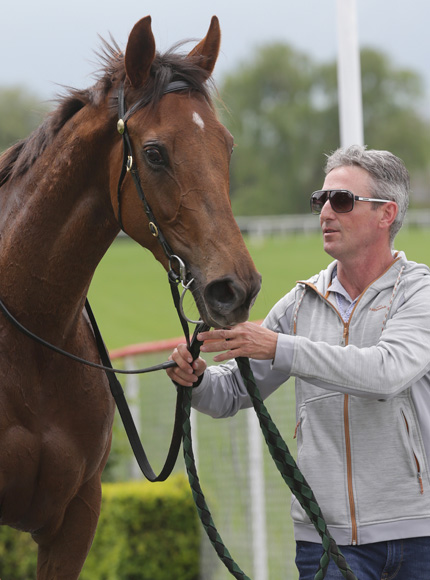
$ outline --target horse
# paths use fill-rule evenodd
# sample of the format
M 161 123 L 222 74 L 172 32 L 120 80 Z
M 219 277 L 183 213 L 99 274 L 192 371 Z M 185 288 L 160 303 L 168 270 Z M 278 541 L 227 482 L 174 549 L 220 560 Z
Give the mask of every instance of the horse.
M 123 52 L 116 43 L 103 41 L 102 66 L 92 87 L 85 90 L 68 89 L 37 130 L 8 149 L 0 159 L 0 298 L 20 324 L 38 336 L 64 350 L 99 364 L 100 359 L 84 305 L 94 271 L 121 228 L 166 268 L 186 269 L 186 285 L 193 294 L 201 319 L 209 326 L 224 327 L 246 320 L 262 281 L 248 252 L 232 213 L 229 197 L 229 167 L 234 138 L 219 121 L 211 94 L 211 76 L 219 53 L 221 33 L 217 17 L 213 16 L 206 36 L 187 54 L 178 52 L 178 47 L 161 54 L 157 52 L 149 15 L 135 23 Z M 95 534 L 101 503 L 101 475 L 108 458 L 111 443 L 114 404 L 104 371 L 68 359 L 29 339 L 2 316 L 0 328 L 0 523 L 30 533 L 38 548 L 37 580 L 77 580 Z M 124 126 L 133 152 L 130 172 L 124 171 Z M 142 200 L 135 190 L 136 178 L 146 199 Z M 118 106 L 123 117 L 118 122 Z

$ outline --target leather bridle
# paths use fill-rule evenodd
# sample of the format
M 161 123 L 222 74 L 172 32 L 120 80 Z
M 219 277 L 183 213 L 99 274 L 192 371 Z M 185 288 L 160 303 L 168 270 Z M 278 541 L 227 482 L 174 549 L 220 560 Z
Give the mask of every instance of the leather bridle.
M 189 272 L 184 261 L 174 253 L 166 239 L 156 219 L 143 190 L 138 169 L 133 154 L 133 150 L 127 126 L 128 120 L 138 111 L 151 102 L 150 98 L 140 100 L 127 110 L 125 100 L 124 84 L 122 83 L 118 90 L 118 114 L 117 131 L 122 136 L 123 146 L 123 162 L 117 188 L 117 219 L 122 230 L 126 233 L 122 219 L 121 202 L 122 186 L 127 172 L 131 175 L 138 195 L 143 205 L 149 224 L 149 229 L 151 233 L 159 242 L 169 262 L 169 282 L 175 284 L 181 282 L 183 290 L 179 298 L 178 306 L 180 317 L 193 324 L 201 324 L 202 320 L 193 320 L 187 317 L 183 308 L 183 302 L 186 291 L 190 289 L 194 279 L 189 277 Z M 164 90 L 163 94 L 187 90 L 192 88 L 185 80 L 177 80 L 169 83 Z

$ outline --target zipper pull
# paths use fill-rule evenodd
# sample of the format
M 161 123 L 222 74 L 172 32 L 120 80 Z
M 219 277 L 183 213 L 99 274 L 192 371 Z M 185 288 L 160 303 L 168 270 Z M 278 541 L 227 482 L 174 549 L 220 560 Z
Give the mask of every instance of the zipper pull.
M 345 323 L 344 328 L 342 339 L 340 343 L 340 346 L 346 346 L 346 345 L 348 342 L 349 329 L 349 325 Z

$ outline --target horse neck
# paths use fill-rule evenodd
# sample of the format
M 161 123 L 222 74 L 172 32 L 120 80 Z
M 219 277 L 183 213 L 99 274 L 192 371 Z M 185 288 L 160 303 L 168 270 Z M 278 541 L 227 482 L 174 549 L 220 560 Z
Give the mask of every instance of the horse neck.
M 106 114 L 98 116 L 86 106 L 65 125 L 55 140 L 23 177 L 6 184 L 1 193 L 0 244 L 0 296 L 22 321 L 31 323 L 33 330 L 43 329 L 45 336 L 49 335 L 49 321 L 53 325 L 51 335 L 63 331 L 80 313 L 94 270 L 119 230 L 110 202 L 108 158 L 112 144 L 108 135 L 113 133 Z

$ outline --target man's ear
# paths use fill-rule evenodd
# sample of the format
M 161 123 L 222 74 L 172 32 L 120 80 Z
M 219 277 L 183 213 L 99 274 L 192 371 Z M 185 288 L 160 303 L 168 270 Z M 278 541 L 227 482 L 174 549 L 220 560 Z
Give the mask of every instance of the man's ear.
M 383 205 L 382 210 L 382 215 L 380 223 L 382 227 L 389 228 L 395 220 L 397 216 L 398 212 L 398 206 L 396 202 L 392 201 L 379 205 Z

